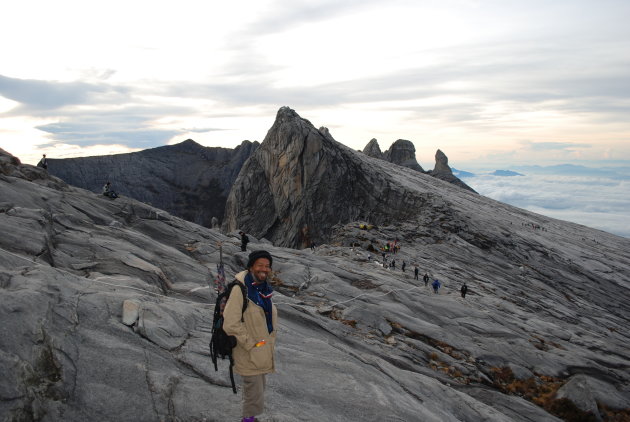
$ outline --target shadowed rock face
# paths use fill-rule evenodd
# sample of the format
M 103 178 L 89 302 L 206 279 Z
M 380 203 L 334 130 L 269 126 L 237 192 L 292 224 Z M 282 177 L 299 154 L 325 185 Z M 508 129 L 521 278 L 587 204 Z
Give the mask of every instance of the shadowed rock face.
M 383 154 L 380 149 L 378 142 L 374 137 L 366 146 L 363 150 L 363 153 L 369 156 L 374 158 L 383 159 Z
M 259 148 L 244 165 L 228 197 L 223 228 L 228 231 L 242 229 L 258 237 L 263 237 L 279 245 L 291 247 L 307 247 L 312 240 L 318 243 L 327 238 L 335 224 L 362 219 L 379 224 L 405 217 L 416 212 L 428 199 L 420 195 L 411 195 L 386 172 L 373 171 L 371 162 L 365 162 L 363 154 L 356 152 L 335 141 L 328 131 L 317 130 L 308 120 L 303 119 L 292 109 L 283 106 L 278 112 L 275 122 Z
M 387 151 L 383 155 L 383 159 L 390 162 L 422 172 L 424 171 L 417 161 L 415 147 L 411 141 L 400 139 L 393 143 Z
M 445 181 L 456 185 L 472 192 L 476 192 L 470 187 L 454 175 L 453 174 L 451 169 L 448 164 L 448 158 L 442 151 L 438 149 L 435 155 L 435 159 L 436 163 L 434 169 L 428 172 L 431 176 Z
M 432 206 L 435 202 L 432 193 L 411 191 L 395 175 L 392 169 L 402 166 L 372 158 L 348 148 L 334 140 L 326 128 L 316 129 L 309 121 L 302 118 L 292 109 L 283 106 L 278 112 L 275 122 L 259 148 L 244 165 L 228 197 L 223 229 L 227 231 L 242 230 L 267 239 L 278 245 L 302 248 L 313 242 L 320 243 L 328 240 L 333 226 L 351 221 L 362 220 L 375 224 L 386 224 L 406 218 Z M 422 174 L 422 168 L 413 168 L 415 149 L 409 141 L 398 140 L 384 157 L 408 164 L 403 167 Z M 435 180 L 423 175 L 426 180 Z
M 125 154 L 65 159 L 49 159 L 49 172 L 70 184 L 99 193 L 107 180 L 111 181 L 114 190 L 121 194 L 152 205 L 188 220 L 210 228 L 213 217 L 222 220 L 226 201 L 230 189 L 242 165 L 258 146 L 257 142 L 245 141 L 235 149 L 203 147 L 190 139 L 179 144 Z
M 628 298 L 630 274 L 630 240 L 576 224 L 552 219 L 476 195 L 418 172 L 358 153 L 355 158 L 340 157 L 376 173 L 389 173 L 390 190 L 406 191 L 410 198 L 423 197 L 426 203 L 403 219 L 362 231 L 356 221 L 333 228 L 334 243 L 319 245 L 314 252 L 277 247 L 251 236 L 250 249 L 267 249 L 273 257 L 274 302 L 279 308 L 277 372 L 268 378 L 264 419 L 282 422 L 304 420 L 335 421 L 464 421 L 551 422 L 601 419 L 625 421 L 630 413 L 630 305 Z M 125 196 L 115 200 L 67 184 L 42 169 L 26 165 L 0 149 L 0 415 L 6 421 L 227 421 L 240 419 L 241 399 L 231 393 L 226 360 L 215 373 L 208 354 L 215 291 L 207 288 L 219 259 L 221 242 L 227 280 L 243 269 L 248 255 L 240 251 L 238 236 L 202 227 Z M 397 260 L 397 269 L 383 268 L 368 249 L 399 238 L 402 249 L 388 258 Z M 413 278 L 414 266 L 443 282 L 438 295 Z M 316 137 L 306 121 L 291 124 Z M 470 287 L 465 299 L 458 293 L 463 281 Z M 406 195 L 389 207 L 406 207 Z M 322 145 L 333 141 L 323 133 Z M 400 271 L 402 261 L 407 261 L 407 272 Z

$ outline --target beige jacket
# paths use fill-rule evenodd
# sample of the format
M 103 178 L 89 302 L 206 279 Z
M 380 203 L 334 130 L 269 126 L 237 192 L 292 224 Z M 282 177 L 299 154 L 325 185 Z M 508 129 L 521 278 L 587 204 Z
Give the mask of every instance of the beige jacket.
M 277 326 L 277 308 L 272 304 L 272 320 L 274 331 L 270 334 L 268 332 L 264 310 L 248 298 L 247 308 L 243 314 L 243 322 L 241 318 L 243 303 L 243 296 L 236 286 L 225 305 L 223 329 L 229 335 L 236 336 L 237 344 L 233 350 L 234 366 L 234 371 L 243 376 L 249 376 L 270 373 L 275 371 L 274 354 Z M 245 284 L 245 277 L 248 271 L 243 271 L 234 276 L 240 283 Z M 258 348 L 254 345 L 264 339 L 266 344 Z

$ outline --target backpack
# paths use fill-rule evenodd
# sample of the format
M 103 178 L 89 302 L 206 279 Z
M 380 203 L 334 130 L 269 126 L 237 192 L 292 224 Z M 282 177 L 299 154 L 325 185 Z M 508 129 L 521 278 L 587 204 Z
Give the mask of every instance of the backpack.
M 227 286 L 226 290 L 218 295 L 215 306 L 213 318 L 212 330 L 212 334 L 209 346 L 211 358 L 214 365 L 215 371 L 218 371 L 217 362 L 218 358 L 224 359 L 228 358 L 230 362 L 229 371 L 232 389 L 235 395 L 237 393 L 234 380 L 233 371 L 233 367 L 234 363 L 232 354 L 232 350 L 236 345 L 237 342 L 236 337 L 227 335 L 223 328 L 224 317 L 223 316 L 223 306 L 227 301 L 233 288 L 238 285 L 243 296 L 243 303 L 242 314 L 246 310 L 248 302 L 247 293 L 244 285 L 238 281 L 234 281 Z M 242 315 L 240 320 L 243 321 Z

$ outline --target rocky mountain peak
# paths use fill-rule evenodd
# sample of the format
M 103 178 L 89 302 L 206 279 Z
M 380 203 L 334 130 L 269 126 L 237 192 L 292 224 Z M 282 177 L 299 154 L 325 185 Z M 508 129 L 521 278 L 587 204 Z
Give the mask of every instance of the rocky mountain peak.
M 383 154 L 376 138 L 372 138 L 363 150 L 363 153 L 371 157 L 377 158 L 379 159 L 383 159 Z
M 435 166 L 433 171 L 436 172 L 446 172 L 452 174 L 452 172 L 449 166 L 448 165 L 448 158 L 439 148 L 436 152 L 435 157 Z
M 331 134 L 328 128 L 323 126 L 319 128 L 319 132 L 327 139 L 331 141 L 336 142 L 332 135 Z
M 384 159 L 393 163 L 419 171 L 424 172 L 423 168 L 418 163 L 416 157 L 416 152 L 414 144 L 411 141 L 402 139 L 397 139 L 384 154 Z
M 183 146 L 195 146 L 202 147 L 202 145 L 201 145 L 192 139 L 188 139 L 176 145 Z
M 439 179 L 456 185 L 462 188 L 477 193 L 473 189 L 462 181 L 453 174 L 451 169 L 448 164 L 448 158 L 439 148 L 435 155 L 435 165 L 433 170 L 428 172 L 431 176 Z
M 303 143 L 314 128 L 312 124 L 307 120 L 302 118 L 292 109 L 286 106 L 282 106 L 278 111 L 274 123 L 268 132 L 262 144 L 264 148 L 278 151 L 282 151 L 295 143 Z M 289 134 L 292 136 L 284 136 L 284 134 Z
M 191 139 L 186 140 L 176 144 L 168 145 L 162 147 L 154 148 L 163 151 L 168 151 L 172 154 L 182 153 L 195 154 L 205 154 L 206 147 L 202 145 Z
M 386 171 L 373 171 L 373 161 L 366 163 L 363 154 L 350 149 L 334 140 L 328 131 L 318 130 L 307 120 L 302 118 L 293 110 L 284 107 L 279 110 L 275 121 L 261 145 L 245 164 L 234 184 L 227 201 L 223 228 L 228 231 L 243 229 L 258 237 L 263 237 L 279 245 L 294 247 L 306 247 L 313 241 L 319 242 L 328 237 L 333 226 L 338 223 L 345 223 L 362 217 L 376 223 L 395 218 L 400 213 L 404 214 L 411 211 L 406 208 L 401 211 L 382 205 L 388 203 L 398 203 L 405 194 L 401 190 L 393 188 Z M 411 205 L 416 201 L 412 195 L 405 200 Z

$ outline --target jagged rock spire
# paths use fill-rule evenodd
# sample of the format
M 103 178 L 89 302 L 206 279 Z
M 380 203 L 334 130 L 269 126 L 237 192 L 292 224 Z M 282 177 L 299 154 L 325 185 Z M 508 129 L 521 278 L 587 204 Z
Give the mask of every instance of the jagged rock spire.
M 428 172 L 432 176 L 456 185 L 464 189 L 477 193 L 473 189 L 458 178 L 453 174 L 451 169 L 448 164 L 448 158 L 439 148 L 435 155 L 435 165 L 433 170 Z
M 423 168 L 418 164 L 416 157 L 416 152 L 414 144 L 411 141 L 402 139 L 397 139 L 383 155 L 384 159 L 390 162 L 410 168 L 422 172 L 424 172 Z
M 369 156 L 380 159 L 383 159 L 383 154 L 376 138 L 372 138 L 363 150 L 363 153 Z

